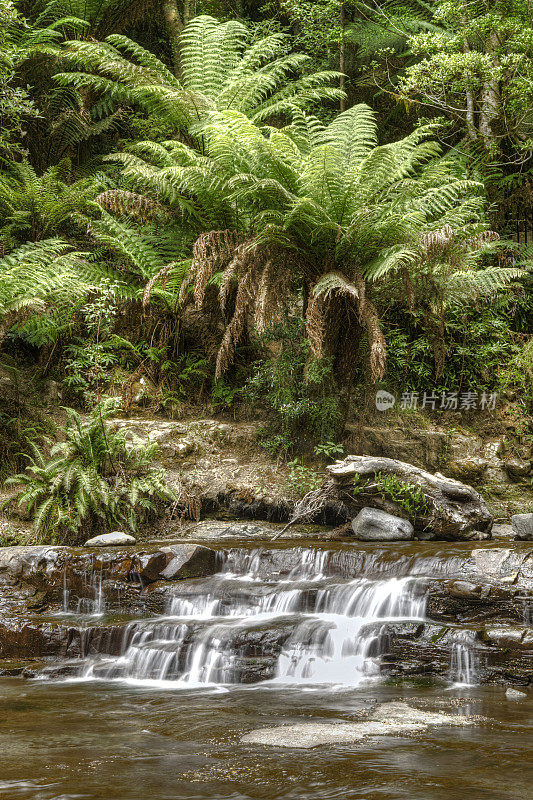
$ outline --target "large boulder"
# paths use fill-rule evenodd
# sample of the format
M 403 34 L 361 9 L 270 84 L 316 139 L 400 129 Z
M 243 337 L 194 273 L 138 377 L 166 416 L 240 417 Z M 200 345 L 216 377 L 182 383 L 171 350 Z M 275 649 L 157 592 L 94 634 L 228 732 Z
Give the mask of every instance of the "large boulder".
M 533 540 L 533 513 L 526 513 L 522 514 L 516 514 L 511 517 L 511 525 L 516 539 L 521 540 Z
M 375 508 L 368 508 L 364 507 L 352 521 L 352 530 L 355 538 L 365 541 L 383 541 L 410 540 L 414 538 L 414 527 L 408 520 L 397 517 Z
M 174 545 L 168 548 L 162 548 L 162 551 L 169 554 L 170 559 L 166 567 L 161 571 L 160 576 L 166 580 L 179 580 L 187 578 L 204 577 L 213 574 L 217 571 L 217 557 L 215 551 L 205 547 L 193 544 L 185 545 Z
M 360 509 L 367 507 L 376 508 L 396 516 L 408 516 L 415 529 L 417 539 L 464 540 L 490 538 L 493 519 L 483 499 L 472 487 L 438 473 L 434 475 L 408 463 L 388 458 L 352 455 L 331 465 L 327 468 L 331 478 L 329 492 L 332 497 L 336 496 L 344 504 L 348 516 L 353 518 Z

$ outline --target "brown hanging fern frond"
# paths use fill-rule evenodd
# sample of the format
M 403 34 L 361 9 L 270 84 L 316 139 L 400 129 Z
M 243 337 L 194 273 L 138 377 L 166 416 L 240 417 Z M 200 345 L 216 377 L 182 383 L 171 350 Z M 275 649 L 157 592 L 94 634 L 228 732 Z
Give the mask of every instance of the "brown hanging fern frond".
M 219 299 L 221 310 L 223 315 L 226 315 L 230 297 L 236 275 L 236 271 L 239 266 L 241 245 L 236 249 L 234 256 L 224 269 L 222 273 L 221 281 L 219 289 Z
M 212 231 L 201 234 L 194 244 L 191 271 L 194 281 L 194 290 L 193 295 L 196 308 L 201 310 L 205 297 L 205 292 L 208 283 L 216 271 L 222 271 L 233 258 L 236 249 L 243 239 L 243 234 L 236 231 L 224 230 L 220 231 Z
M 231 365 L 234 359 L 236 348 L 246 330 L 248 317 L 250 310 L 253 305 L 255 292 L 257 285 L 257 277 L 255 271 L 251 269 L 240 281 L 235 303 L 235 310 L 232 318 L 225 331 L 217 356 L 215 374 L 215 380 L 218 380 Z
M 160 203 L 147 196 L 120 189 L 110 189 L 99 194 L 95 199 L 98 204 L 107 211 L 117 214 L 132 216 L 142 221 L 149 219 L 159 219 L 163 217 L 167 217 L 168 213 Z
M 496 232 L 491 230 L 487 230 L 479 233 L 469 238 L 467 242 L 471 250 L 475 251 L 480 249 L 484 245 L 496 241 L 500 241 L 500 235 Z
M 217 380 L 233 362 L 236 347 L 252 323 L 260 335 L 264 333 L 280 315 L 289 297 L 294 275 L 299 274 L 296 263 L 298 256 L 278 243 L 265 244 L 253 239 L 241 243 L 235 250 L 233 258 L 224 271 L 219 294 L 219 301 L 224 312 L 227 308 L 230 290 L 235 277 L 238 282 L 232 317 L 226 328 L 217 358 L 216 375 Z
M 354 325 L 361 321 L 366 300 L 366 290 L 365 283 L 360 271 L 356 269 L 351 279 L 346 278 L 342 273 L 335 271 L 327 273 L 320 278 L 311 290 L 306 319 L 307 335 L 311 345 L 311 350 L 316 357 L 321 357 L 326 354 L 339 356 L 341 352 L 339 341 L 343 336 L 343 329 L 355 315 Z
M 267 261 L 260 277 L 255 301 L 254 316 L 257 332 L 259 335 L 263 335 L 271 323 L 275 312 L 275 308 L 273 308 L 273 294 L 272 290 L 273 286 L 275 269 L 271 261 Z
M 293 253 L 287 253 L 279 244 L 268 248 L 265 256 L 266 262 L 261 271 L 255 300 L 253 321 L 258 334 L 261 335 L 276 322 L 281 318 L 282 311 L 286 306 L 291 293 L 294 274 L 298 274 L 298 269 L 294 261 L 298 258 Z
M 189 270 L 182 280 L 178 296 L 178 303 L 180 308 L 184 307 L 187 303 L 190 298 L 190 294 L 189 290 L 192 284 L 193 278 L 191 269 Z
M 172 262 L 165 266 L 151 278 L 144 289 L 142 303 L 145 309 L 150 302 L 153 287 L 156 283 L 160 283 L 164 286 L 167 276 L 176 266 L 176 262 Z M 180 291 L 181 293 L 181 286 Z
M 428 231 L 423 234 L 421 238 L 421 245 L 424 256 L 429 259 L 446 250 L 452 243 L 454 234 L 453 229 L 450 225 L 446 225 L 442 228 L 435 231 Z

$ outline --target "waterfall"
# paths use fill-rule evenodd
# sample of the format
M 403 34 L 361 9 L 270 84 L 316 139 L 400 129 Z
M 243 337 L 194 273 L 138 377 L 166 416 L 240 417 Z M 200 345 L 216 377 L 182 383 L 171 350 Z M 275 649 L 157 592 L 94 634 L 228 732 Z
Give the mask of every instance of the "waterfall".
M 296 627 L 278 661 L 276 676 L 279 681 L 287 679 L 300 682 L 316 683 L 357 684 L 366 677 L 380 671 L 374 657 L 380 648 L 380 632 L 375 630 L 377 624 L 392 620 L 424 620 L 425 598 L 414 591 L 415 583 L 410 578 L 394 579 L 374 582 L 359 578 L 345 586 L 336 586 L 318 591 L 315 613 L 306 618 Z
M 83 583 L 89 596 L 79 597 L 76 603 L 75 610 L 70 607 L 70 591 L 67 586 L 67 573 L 66 566 L 63 575 L 62 606 L 62 614 L 74 613 L 80 616 L 100 617 L 104 615 L 106 606 L 101 572 L 83 573 Z
M 70 593 L 67 587 L 67 569 L 65 563 L 65 567 L 63 573 L 63 580 L 62 603 L 62 611 L 65 615 L 69 610 L 69 599 Z
M 455 685 L 471 686 L 478 684 L 479 659 L 474 646 L 474 639 L 472 634 L 468 631 L 464 631 L 456 634 L 457 641 L 452 642 L 450 657 L 450 678 Z
M 294 683 L 354 685 L 380 672 L 379 658 L 384 640 L 380 630 L 388 621 L 423 621 L 425 609 L 424 581 L 413 577 L 368 578 L 348 576 L 348 561 L 337 553 L 313 548 L 294 548 L 289 551 L 229 550 L 217 574 L 200 582 L 176 586 L 169 601 L 168 617 L 136 621 L 125 626 L 120 657 L 87 659 L 80 671 L 85 677 L 137 681 L 171 681 L 178 687 L 263 681 Z M 92 582 L 95 598 L 82 606 L 98 614 L 104 610 L 101 582 L 95 575 Z

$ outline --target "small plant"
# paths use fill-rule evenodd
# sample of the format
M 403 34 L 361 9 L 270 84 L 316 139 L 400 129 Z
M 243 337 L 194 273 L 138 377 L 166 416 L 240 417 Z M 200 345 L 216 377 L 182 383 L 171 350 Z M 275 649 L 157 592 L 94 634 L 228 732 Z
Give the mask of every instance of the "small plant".
M 423 516 L 429 514 L 431 509 L 426 497 L 422 489 L 419 485 L 413 484 L 402 480 L 394 475 L 385 475 L 380 472 L 376 474 L 376 483 L 378 490 L 400 506 L 411 516 L 421 515 Z
M 113 403 L 108 403 L 97 409 L 86 422 L 73 409 L 67 409 L 68 419 L 65 432 L 65 441 L 53 445 L 49 460 L 37 446 L 33 447 L 34 456 L 25 472 L 8 479 L 6 483 L 22 486 L 15 498 L 10 498 L 8 502 L 26 503 L 34 516 L 34 530 L 40 541 L 55 543 L 66 540 L 73 542 L 78 541 L 82 530 L 85 537 L 93 528 L 125 527 L 133 531 L 157 512 L 157 503 L 176 500 L 174 493 L 165 483 L 166 470 L 153 468 L 151 464 L 157 453 L 157 443 L 146 444 L 137 439 L 131 443 L 126 441 L 126 432 L 122 430 L 113 431 L 105 423 L 113 411 Z
M 305 466 L 298 458 L 288 462 L 287 465 L 289 472 L 288 482 L 291 488 L 297 493 L 302 496 L 311 491 L 319 488 L 323 480 L 322 476 L 312 469 Z
M 354 496 L 357 494 L 362 493 L 369 486 L 370 482 L 369 480 L 363 481 L 359 473 L 355 473 L 353 479 L 353 485 L 352 492 Z
M 314 451 L 315 455 L 330 460 L 339 455 L 343 454 L 344 450 L 343 446 L 339 444 L 332 441 L 327 441 L 314 447 Z
M 234 403 L 236 399 L 241 393 L 241 389 L 232 387 L 222 379 L 220 379 L 212 386 L 211 397 L 213 407 L 215 411 L 226 410 L 230 408 Z

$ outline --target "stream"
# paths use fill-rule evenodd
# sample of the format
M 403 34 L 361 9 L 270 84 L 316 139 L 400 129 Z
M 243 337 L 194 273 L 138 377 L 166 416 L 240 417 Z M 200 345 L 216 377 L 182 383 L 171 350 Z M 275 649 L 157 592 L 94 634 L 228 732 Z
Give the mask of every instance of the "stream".
M 486 645 L 493 629 L 484 622 L 480 634 L 480 604 L 470 620 L 461 610 L 454 621 L 437 626 L 439 604 L 431 597 L 453 578 L 468 576 L 474 545 L 314 546 L 298 543 L 262 548 L 251 542 L 218 550 L 215 574 L 142 589 L 142 596 L 163 597 L 163 613 L 148 612 L 135 618 L 130 607 L 112 601 L 101 572 L 90 574 L 88 598 L 72 597 L 66 577 L 60 591 L 61 600 L 49 624 L 76 626 L 83 631 L 80 657 L 45 659 L 32 678 L 0 677 L 0 797 L 9 800 L 160 800 L 259 798 L 405 800 L 461 800 L 466 789 L 473 800 L 519 800 L 529 798 L 532 775 L 527 772 L 532 703 L 531 692 L 518 701 L 505 699 L 505 686 L 490 683 L 499 672 L 503 653 Z M 243 744 L 239 739 L 254 729 L 305 722 L 343 722 L 357 720 L 377 704 L 402 700 L 422 710 L 473 716 L 474 723 L 465 727 L 433 726 L 422 732 L 373 736 L 352 744 L 302 749 Z M 506 614 L 519 613 L 519 619 L 497 620 L 501 637 L 519 629 L 522 638 L 531 627 L 530 608 L 520 595 Z

